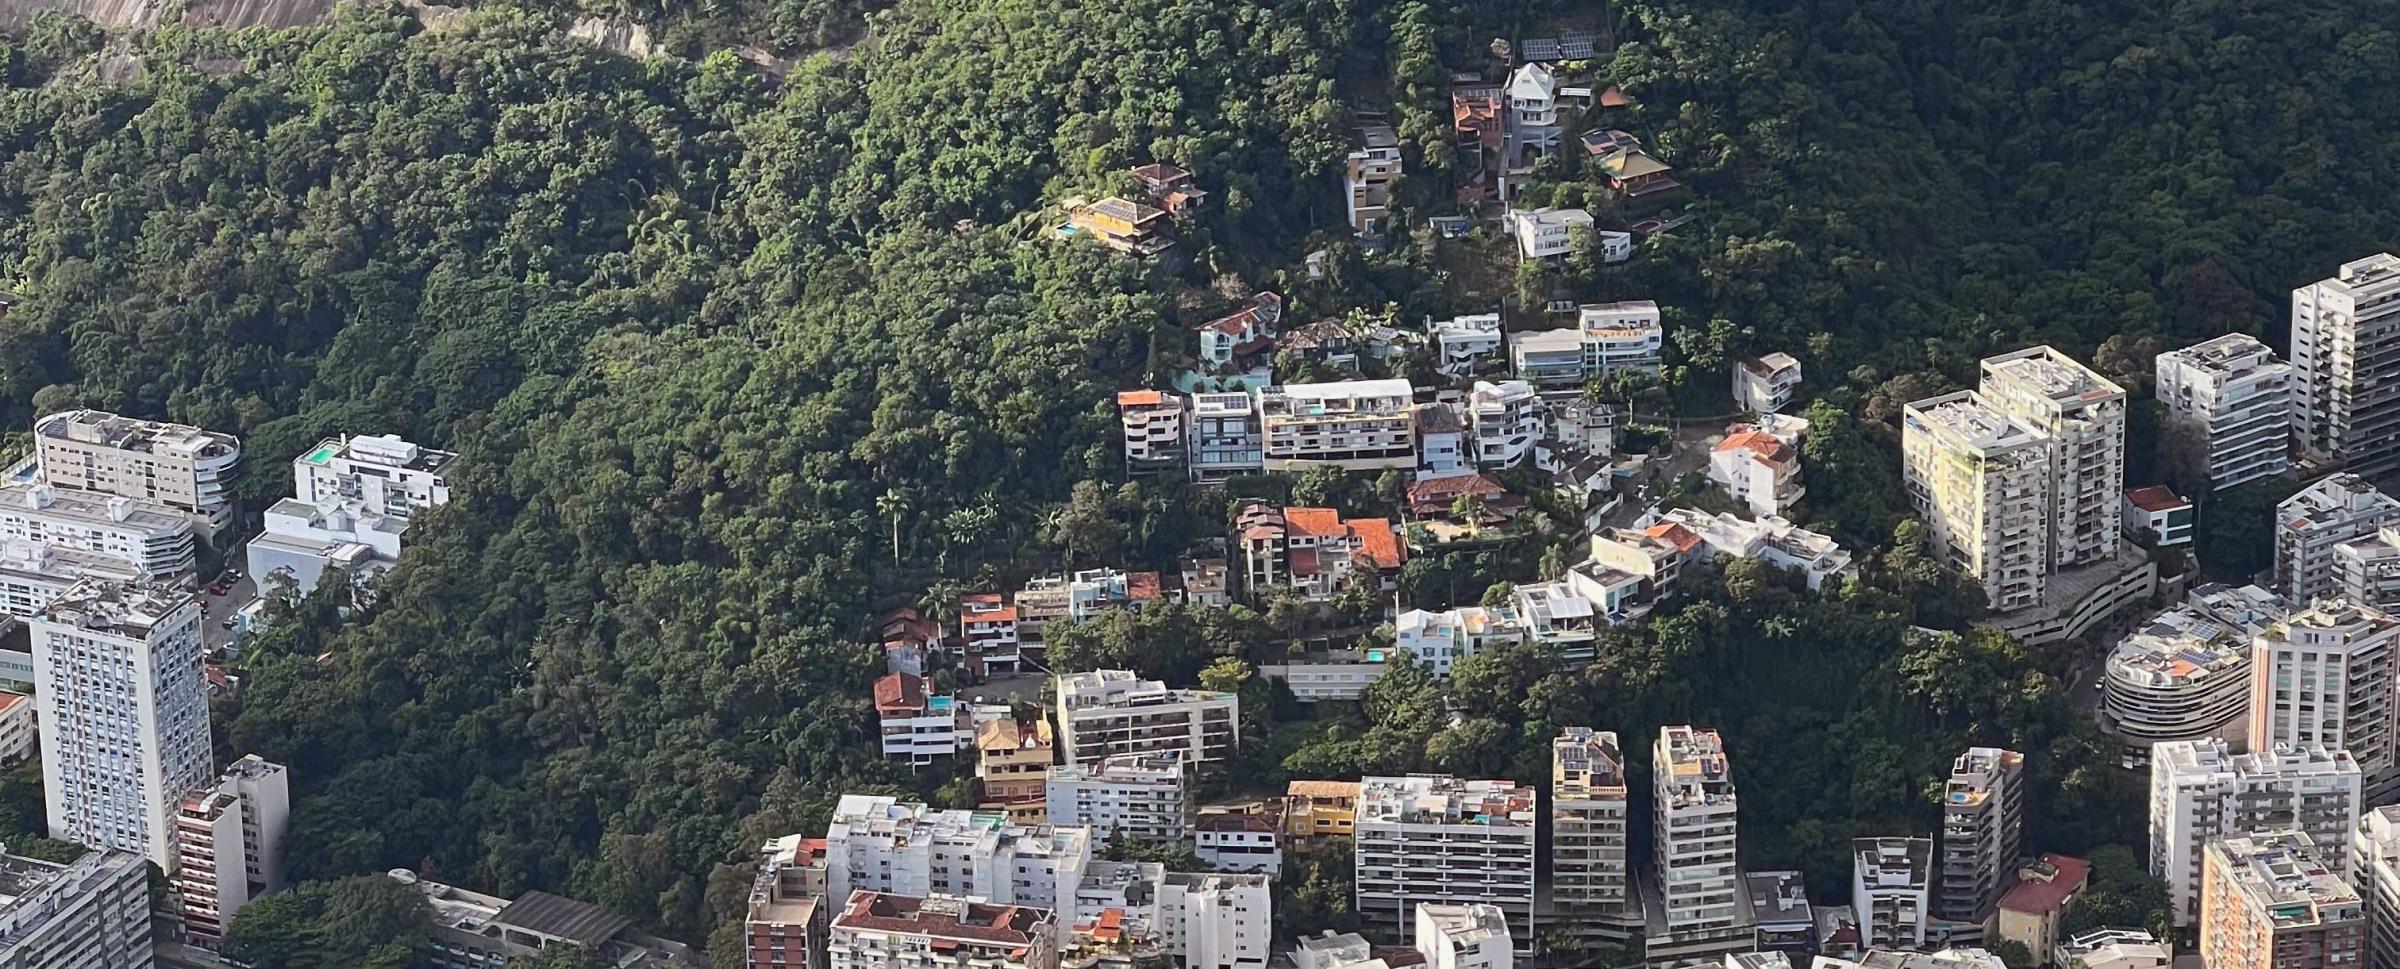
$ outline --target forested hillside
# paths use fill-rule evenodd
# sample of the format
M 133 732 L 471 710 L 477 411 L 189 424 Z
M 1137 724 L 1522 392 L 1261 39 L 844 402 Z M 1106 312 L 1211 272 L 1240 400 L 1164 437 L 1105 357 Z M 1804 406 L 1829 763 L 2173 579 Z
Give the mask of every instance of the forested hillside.
M 1676 360 L 1712 384 L 1729 354 L 1788 348 L 1807 357 L 1824 400 L 1858 422 L 1810 444 L 1812 490 L 1846 497 L 1818 515 L 1848 541 L 1890 544 L 1901 507 L 1888 421 L 1910 392 L 1969 377 L 1980 352 L 2044 339 L 2083 356 L 2114 335 L 2180 340 L 2235 329 L 2275 334 L 2282 290 L 2396 240 L 2400 151 L 2400 0 L 1957 3 L 1924 0 L 1380 3 L 1327 0 L 900 0 L 864 41 L 769 78 L 732 55 L 631 62 L 559 39 L 551 12 L 487 6 L 448 34 L 379 8 L 296 33 L 164 30 L 138 39 L 141 76 L 119 85 L 59 80 L 100 43 L 95 32 L 45 20 L 0 48 L 0 369 L 0 427 L 69 403 L 190 421 L 244 435 L 252 505 L 285 489 L 279 462 L 325 432 L 385 430 L 464 453 L 458 500 L 427 518 L 371 613 L 280 624 L 247 659 L 244 700 L 218 712 L 225 747 L 291 763 L 302 787 L 290 852 L 308 879 L 411 866 L 492 891 L 557 888 L 697 939 L 739 911 L 742 857 L 759 837 L 817 823 L 836 792 L 916 783 L 874 757 L 865 706 L 868 618 L 935 585 L 1022 574 L 1032 550 L 1077 544 L 1055 514 L 1087 478 L 1109 485 L 1075 510 L 1152 563 L 1203 523 L 1150 485 L 1119 490 L 1109 393 L 1147 379 L 1154 350 L 1213 297 L 1294 278 L 1300 254 L 1339 234 L 1338 164 L 1355 111 L 1396 109 L 1410 146 L 1412 220 L 1444 198 L 1442 77 L 1489 65 L 1488 41 L 1557 15 L 1608 18 L 1625 43 L 1600 69 L 1636 98 L 1643 132 L 1691 178 L 1700 212 L 1592 298 L 1654 298 L 1667 307 Z M 1840 792 L 1762 796 L 1743 824 L 1793 831 L 1774 850 L 1823 851 L 1845 794 L 1891 811 L 1924 780 L 1918 737 L 2058 736 L 2055 660 L 1978 641 L 1946 645 L 1973 662 L 1898 664 L 1898 640 L 1850 624 L 1911 614 L 1899 583 L 1778 623 L 1775 594 L 1707 604 L 1618 644 L 1627 658 L 1555 689 L 1631 691 L 1589 710 L 1652 718 L 1696 709 L 1684 672 L 1755 660 L 1724 632 L 1769 627 L 1802 657 L 1854 648 L 1858 680 L 1808 683 L 1824 705 L 1777 719 L 1795 666 L 1727 681 L 1748 722 L 1882 755 Z M 1192 264 L 1178 275 L 1046 237 L 1039 207 L 1157 158 L 1189 167 L 1223 202 L 1187 233 Z M 1422 237 L 1380 255 L 1338 254 L 1333 278 L 1294 290 L 1320 313 L 1397 301 L 1408 318 L 1447 306 Z M 1943 674 L 1978 668 L 2017 688 L 1989 705 Z

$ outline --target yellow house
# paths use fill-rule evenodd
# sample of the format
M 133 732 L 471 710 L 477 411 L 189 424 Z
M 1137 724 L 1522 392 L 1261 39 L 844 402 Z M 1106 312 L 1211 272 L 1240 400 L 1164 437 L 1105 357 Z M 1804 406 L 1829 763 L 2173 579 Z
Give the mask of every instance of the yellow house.
M 1349 837 L 1353 835 L 1360 783 L 1355 781 L 1293 781 L 1288 786 L 1286 819 L 1288 836 L 1296 842 L 1304 843 L 1317 838 L 1329 836 Z

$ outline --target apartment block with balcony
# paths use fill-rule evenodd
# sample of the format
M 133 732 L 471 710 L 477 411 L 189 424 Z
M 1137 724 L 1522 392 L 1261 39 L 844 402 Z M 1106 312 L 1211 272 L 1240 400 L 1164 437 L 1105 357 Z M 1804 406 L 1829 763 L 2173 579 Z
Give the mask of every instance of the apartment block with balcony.
M 1523 462 L 1543 437 L 1546 427 L 1543 404 L 1531 385 L 1521 380 L 1498 382 L 1477 381 L 1468 397 L 1467 412 L 1473 435 L 1475 464 L 1493 468 L 1514 467 Z
M 1632 885 L 1629 847 L 1629 806 L 1625 758 L 1615 732 L 1568 726 L 1552 743 L 1551 800 L 1551 908 L 1536 915 L 1553 929 L 1593 941 L 1622 941 L 1641 927 L 1640 900 Z
M 99 571 L 129 573 L 135 578 L 155 578 L 179 575 L 196 567 L 198 542 L 195 525 L 188 513 L 160 504 L 108 494 L 63 490 L 38 480 L 0 486 L 0 546 L 15 550 L 8 556 L 20 563 L 52 562 L 63 572 Z
M 1354 835 L 1361 784 L 1355 781 L 1289 781 L 1285 798 L 1285 830 L 1295 845 L 1304 849 L 1325 838 L 1349 838 Z
M 1657 897 L 1646 901 L 1653 952 L 1722 936 L 1750 939 L 1752 926 L 1743 901 L 1745 890 L 1737 864 L 1738 797 L 1721 737 L 1713 730 L 1686 725 L 1663 725 L 1653 749 L 1654 814 L 1651 889 Z
M 1740 359 L 1732 368 L 1732 389 L 1734 402 L 1743 409 L 1755 414 L 1779 413 L 1792 404 L 1794 395 L 1803 378 L 1802 367 L 1798 360 L 1787 353 L 1776 352 L 1757 357 Z
M 1264 438 L 1255 401 L 1249 393 L 1200 393 L 1192 395 L 1189 467 L 1193 479 L 1206 482 L 1219 481 L 1235 476 L 1257 474 L 1262 471 Z
M 2103 668 L 2102 723 L 2127 745 L 2129 752 L 2145 760 L 2153 743 L 2211 737 L 2243 738 L 2247 736 L 2253 638 L 2288 615 L 2280 599 L 2260 586 L 2207 585 L 2192 590 L 2184 603 L 2142 623 L 2112 648 Z
M 1930 911 L 1948 921 L 1981 923 L 1986 920 L 2006 885 L 2007 878 L 2022 850 L 2025 798 L 2022 753 L 1993 747 L 1973 747 L 1956 757 L 1942 795 L 1943 826 L 1941 831 L 1938 881 Z
M 2327 844 L 2346 844 L 2362 809 L 2360 764 L 2346 751 L 2317 745 L 2275 748 L 2235 755 L 2223 739 L 2212 739 L 2161 743 L 2152 749 L 2149 802 L 2150 872 L 2166 881 L 2175 925 L 2190 926 L 2199 918 L 2203 847 L 2213 840 L 2269 827 L 2292 826 Z
M 903 762 L 914 768 L 923 768 L 955 753 L 973 736 L 971 720 L 965 708 L 949 695 L 928 695 L 923 678 L 903 673 L 890 673 L 875 682 L 873 692 L 884 757 Z
M 1116 395 L 1128 472 L 1135 474 L 1155 473 L 1181 464 L 1186 456 L 1186 412 L 1182 396 L 1154 390 L 1127 390 Z
M 2400 965 L 2400 805 L 2385 805 L 2361 813 L 2349 845 L 2350 877 L 2365 905 L 2368 922 L 2368 949 L 2363 964 L 2376 967 Z
M 2388 612 L 2400 611 L 2400 526 L 2386 525 L 2373 534 L 2335 546 L 2333 555 L 2334 588 L 2336 594 L 2354 603 Z
M 830 921 L 827 948 L 827 969 L 1059 969 L 1058 941 L 1060 934 L 1053 912 L 1048 908 L 990 903 L 975 898 L 946 895 L 923 897 L 861 891 L 851 894 Z
M 2400 620 L 2387 613 L 2329 597 L 2270 626 L 2253 639 L 2253 671 L 2247 738 L 2250 750 L 2318 744 L 2347 751 L 2371 779 L 2395 767 L 2394 695 L 2400 672 Z
M 1188 837 L 1193 805 L 1188 766 L 1178 753 L 1116 754 L 1091 765 L 1067 764 L 1050 767 L 1046 776 L 1047 816 L 1051 824 L 1085 826 L 1105 842 L 1126 839 L 1155 842 L 1176 842 Z
M 296 500 L 318 505 L 356 504 L 366 514 L 407 520 L 415 512 L 447 504 L 450 494 L 446 476 L 458 461 L 455 453 L 420 447 L 393 434 L 328 437 L 293 461 Z
M 118 496 L 171 507 L 195 517 L 195 524 L 208 536 L 232 523 L 235 510 L 229 489 L 238 478 L 241 447 L 237 438 L 187 425 L 129 418 L 97 410 L 77 410 L 43 416 L 34 423 L 36 451 L 42 478 L 56 489 Z
M 156 963 L 146 865 L 139 854 L 91 850 L 65 865 L 11 854 L 0 854 L 0 964 L 27 969 L 87 969 L 91 967 L 146 969 Z
M 1448 776 L 1414 775 L 1405 777 L 1367 777 L 1361 781 L 1353 844 L 1355 857 L 1355 909 L 1363 921 L 1397 934 L 1407 932 L 1419 904 L 1490 904 L 1502 911 L 1520 953 L 1530 953 L 1535 892 L 1536 791 L 1504 780 L 1466 780 Z
M 916 895 L 947 894 L 973 897 L 997 903 L 1070 908 L 1094 856 L 1093 837 L 1087 829 L 1070 826 L 1026 826 L 1010 824 L 1000 811 L 935 810 L 922 803 L 902 802 L 889 796 L 845 795 L 838 801 L 827 827 L 824 850 L 825 888 L 828 898 L 846 898 L 856 890 Z
M 2386 525 L 2400 525 L 2400 501 L 2356 474 L 2337 473 L 2316 482 L 2277 505 L 2274 565 L 2276 589 L 2292 602 L 2302 605 L 2335 590 L 2335 549 L 2339 546 L 2374 534 Z
M 1238 700 L 1232 693 L 1168 688 L 1158 681 L 1144 680 L 1127 670 L 1099 670 L 1057 676 L 1054 680 L 1055 712 L 1062 763 L 1088 766 L 1120 754 L 1171 753 L 1198 764 L 1229 760 L 1238 742 Z
M 1359 129 L 1359 144 L 1345 156 L 1344 178 L 1348 221 L 1354 234 L 1361 238 L 1378 238 L 1387 231 L 1390 185 L 1402 175 L 1403 163 L 1397 132 L 1390 125 L 1370 125 Z
M 2166 409 L 2170 421 L 2181 423 L 2207 452 L 2207 471 L 2212 489 L 2221 490 L 2289 470 L 2294 380 L 2291 367 L 2279 360 L 2263 342 L 2247 334 L 2233 333 L 2156 356 L 2156 397 Z
M 2122 540 L 2121 503 L 2125 463 L 2126 394 L 2123 388 L 2052 347 L 2039 346 L 1983 359 L 1980 393 L 1984 401 L 2044 435 L 2049 442 L 2050 490 L 2048 546 L 2054 568 L 2113 560 Z
M 1854 839 L 1852 846 L 1853 863 L 1852 904 L 1857 916 L 1862 945 L 1871 948 L 1919 949 L 1925 945 L 1933 882 L 1933 842 L 1924 838 L 1888 837 Z
M 1047 779 L 1055 748 L 1052 730 L 1045 717 L 1023 722 L 1011 717 L 991 720 L 976 728 L 977 776 L 981 785 L 983 810 L 1004 810 L 1012 824 L 1047 823 Z
M 1753 425 L 1737 424 L 1711 450 L 1707 472 L 1709 479 L 1760 518 L 1789 515 L 1805 493 L 1796 441 L 1787 441 Z
M 2039 603 L 2050 563 L 2048 515 L 2054 481 L 2048 436 L 1988 403 L 1976 392 L 1961 392 L 1906 404 L 1903 416 L 1904 483 L 1920 517 L 1926 522 L 1934 551 L 1980 583 L 1994 610 L 2007 611 Z
M 2270 828 L 2212 842 L 2206 847 L 2199 927 L 2199 953 L 2208 969 L 2340 969 L 2362 965 L 2368 950 L 2367 905 L 2330 860 L 2346 849 L 2342 840 L 2320 843 L 2302 831 Z
M 825 896 L 824 840 L 791 835 L 765 843 L 760 853 L 760 862 L 747 903 L 744 922 L 744 969 L 827 969 L 827 951 L 831 906 Z
M 168 874 L 176 909 L 189 942 L 212 951 L 219 947 L 235 914 L 249 902 L 283 887 L 283 838 L 290 811 L 288 771 L 251 754 L 229 767 L 213 785 L 185 795 L 175 816 L 175 863 Z
M 2374 477 L 2400 468 L 2400 257 L 2387 252 L 2343 264 L 2334 276 L 2293 290 L 2290 329 L 2291 364 L 2294 381 L 2293 434 L 2298 450 L 2318 461 Z
M 1282 868 L 1282 837 L 1285 824 L 1282 801 L 1272 801 L 1234 809 L 1212 808 L 1200 810 L 1193 823 L 1194 853 L 1214 871 L 1276 875 Z
M 1259 391 L 1258 407 L 1262 437 L 1262 463 L 1265 471 L 1294 471 L 1314 466 L 1329 466 L 1346 470 L 1413 469 L 1418 463 L 1412 387 L 1406 379 L 1375 379 L 1275 386 Z

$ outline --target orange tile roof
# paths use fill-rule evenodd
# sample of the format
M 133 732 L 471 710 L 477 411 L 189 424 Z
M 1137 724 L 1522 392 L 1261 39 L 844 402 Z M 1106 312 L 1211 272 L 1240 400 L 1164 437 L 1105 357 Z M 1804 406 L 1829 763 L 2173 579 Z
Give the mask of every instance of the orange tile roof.
M 1361 784 L 1356 781 L 1301 780 L 1288 782 L 1287 796 L 1317 798 L 1355 798 L 1359 795 Z
M 1153 389 L 1123 391 L 1117 392 L 1116 401 L 1120 407 L 1137 406 L 1156 406 L 1162 404 L 1164 399 L 1161 392 Z
M 1157 571 L 1136 571 L 1127 574 L 1128 598 L 1137 601 L 1155 600 L 1159 597 L 1161 576 Z
M 1360 543 L 1359 554 L 1371 558 L 1376 568 L 1393 569 L 1405 564 L 1405 553 L 1397 535 L 1388 520 L 1380 518 L 1355 519 L 1347 523 L 1356 533 Z
M 0 691 L 0 713 L 4 713 L 27 699 L 25 695 L 7 691 Z
M 2030 880 L 2020 881 L 2000 898 L 1999 907 L 2009 911 L 2032 914 L 2047 914 L 2059 911 L 2073 894 L 2085 886 L 2091 866 L 2086 860 L 2058 854 L 2044 853 L 2039 859 L 2055 867 L 2056 873 L 2048 881 Z
M 1674 545 L 1681 552 L 1689 552 L 1702 543 L 1703 538 L 1679 523 L 1667 522 L 1651 526 L 1643 531 L 1645 535 L 1664 540 Z
M 1283 510 L 1285 521 L 1293 532 L 1314 537 L 1337 537 L 1343 535 L 1343 524 L 1337 510 L 1329 508 L 1307 507 L 1288 507 Z
M 1778 467 L 1788 464 L 1794 457 L 1790 447 L 1766 432 L 1752 430 L 1729 435 L 1712 450 L 1717 451 L 1748 450 L 1758 459 Z

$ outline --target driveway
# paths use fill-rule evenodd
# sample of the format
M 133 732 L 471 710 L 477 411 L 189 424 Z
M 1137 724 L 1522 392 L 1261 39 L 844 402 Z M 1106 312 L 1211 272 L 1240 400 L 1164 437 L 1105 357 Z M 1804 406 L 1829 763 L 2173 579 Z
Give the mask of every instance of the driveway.
M 221 651 L 230 642 L 233 633 L 224 626 L 225 620 L 250 604 L 258 596 L 254 580 L 246 574 L 222 596 L 211 594 L 204 585 L 201 591 L 202 603 L 204 608 L 203 639 L 206 652 L 211 655 L 222 655 Z

